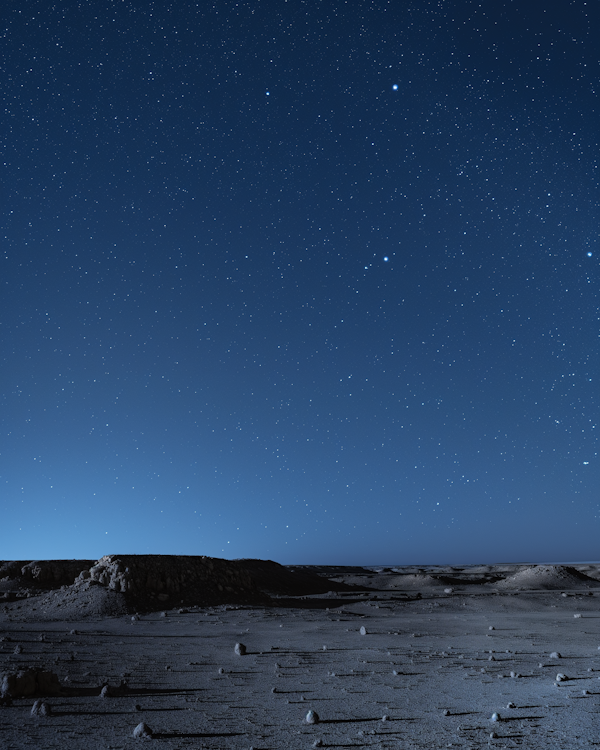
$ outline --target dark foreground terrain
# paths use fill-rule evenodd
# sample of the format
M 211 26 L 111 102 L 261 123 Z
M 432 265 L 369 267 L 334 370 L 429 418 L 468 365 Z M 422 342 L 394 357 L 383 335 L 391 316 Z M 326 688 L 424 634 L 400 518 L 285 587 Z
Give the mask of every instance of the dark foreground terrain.
M 207 558 L 111 557 L 98 561 L 0 562 L 0 672 L 3 676 L 0 703 L 0 748 L 4 750 L 68 748 L 134 748 L 147 741 L 160 748 L 428 748 L 592 748 L 600 745 L 600 568 L 595 565 L 561 566 L 483 566 L 460 568 L 284 568 L 268 561 L 220 561 Z M 148 728 L 148 738 L 133 736 L 140 722 Z M 305 721 L 310 710 L 319 716 L 316 724 Z

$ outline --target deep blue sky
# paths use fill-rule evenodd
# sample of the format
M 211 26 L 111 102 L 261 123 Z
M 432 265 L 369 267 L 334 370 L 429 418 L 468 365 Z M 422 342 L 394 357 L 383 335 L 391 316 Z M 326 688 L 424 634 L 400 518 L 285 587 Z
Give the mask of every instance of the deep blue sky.
M 172 2 L 10 0 L 3 5 L 0 79 L 2 172 L 0 244 L 0 558 L 95 558 L 108 553 L 170 553 L 269 558 L 285 563 L 418 563 L 577 560 L 598 558 L 600 479 L 598 449 L 599 375 L 599 4 L 592 2 L 292 0 Z

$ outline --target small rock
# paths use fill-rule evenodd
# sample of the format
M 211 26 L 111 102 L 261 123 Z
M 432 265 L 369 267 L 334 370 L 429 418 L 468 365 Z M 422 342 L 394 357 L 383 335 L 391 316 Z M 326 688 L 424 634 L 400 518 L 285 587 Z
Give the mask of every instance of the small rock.
M 501 721 L 501 717 L 499 713 L 498 712 L 494 712 L 491 717 L 491 721 L 493 722 L 497 722 Z
M 448 716 L 450 715 L 450 711 L 448 709 L 444 709 L 443 712 L 443 716 Z
M 491 625 L 488 628 L 488 630 L 492 631 L 495 630 L 495 627 Z
M 23 650 L 21 645 L 17 645 L 14 649 L 14 654 L 17 655 L 21 654 Z
M 241 656 L 246 654 L 246 646 L 242 643 L 236 643 L 235 646 L 234 650 L 236 654 Z
M 114 694 L 112 688 L 108 685 L 104 685 L 101 690 L 99 698 L 100 697 L 104 699 L 104 698 L 113 697 Z
M 140 722 L 133 731 L 133 737 L 138 738 L 151 738 L 153 734 L 152 730 L 144 722 Z
M 305 718 L 306 723 L 311 724 L 316 724 L 319 722 L 319 718 L 318 713 L 312 710 L 309 710 Z
M 513 702 L 509 702 L 507 705 L 508 710 L 509 709 L 511 709 L 515 708 L 515 704 Z
M 551 653 L 550 652 L 549 658 L 556 659 L 562 658 L 560 653 L 556 651 L 555 651 Z
M 131 618 L 131 622 L 135 622 L 139 620 L 139 618 L 135 615 L 134 614 Z
M 577 613 L 572 616 L 576 619 L 582 618 L 581 617 L 583 616 L 579 613 Z
M 558 682 L 567 681 L 568 677 L 567 679 L 566 675 L 562 673 L 558 673 L 556 676 L 556 682 Z
M 384 722 L 390 721 L 389 720 L 389 716 L 386 714 L 385 713 L 382 717 L 381 721 Z
M 31 716 L 49 716 L 51 713 L 51 709 L 50 705 L 43 701 L 39 699 L 35 701 L 31 710 Z
M 313 747 L 322 747 L 323 745 L 323 741 L 320 739 L 316 739 L 313 744 Z
M 496 739 L 498 736 L 496 732 L 491 732 L 490 734 L 490 738 L 492 739 Z
M 359 631 L 362 636 L 363 634 L 363 636 L 367 634 L 367 630 L 365 626 L 361 626 Z

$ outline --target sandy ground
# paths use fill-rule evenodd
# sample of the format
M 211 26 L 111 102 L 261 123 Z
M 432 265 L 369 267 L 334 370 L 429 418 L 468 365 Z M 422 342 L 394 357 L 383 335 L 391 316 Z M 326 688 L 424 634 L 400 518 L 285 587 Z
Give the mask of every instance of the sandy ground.
M 176 608 L 133 616 L 93 617 L 60 619 L 59 609 L 50 617 L 43 597 L 66 596 L 65 588 L 0 605 L 0 674 L 29 669 L 54 671 L 62 685 L 61 694 L 43 698 L 50 710 L 48 716 L 31 716 L 35 696 L 6 698 L 0 706 L 0 748 L 4 750 L 74 748 L 97 750 L 139 747 L 144 740 L 162 748 L 346 748 L 592 748 L 600 744 L 600 565 L 574 566 L 482 566 L 463 568 L 294 568 L 357 587 L 353 590 L 278 598 L 270 606 L 228 605 Z M 154 732 L 149 740 L 133 738 L 133 730 L 142 721 Z M 318 723 L 306 723 L 309 710 L 318 713 Z M 235 643 L 245 644 L 246 655 L 235 654 Z M 99 695 L 104 685 L 111 686 L 106 697 Z

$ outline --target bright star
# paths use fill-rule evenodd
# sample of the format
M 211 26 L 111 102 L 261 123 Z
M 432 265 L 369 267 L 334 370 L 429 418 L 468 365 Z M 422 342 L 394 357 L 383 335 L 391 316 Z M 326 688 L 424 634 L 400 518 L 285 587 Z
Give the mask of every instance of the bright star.
M 398 84 L 394 84 L 392 87 L 392 88 L 394 91 L 398 90 Z
M 385 261 L 383 262 L 387 262 L 389 261 L 389 257 L 388 256 L 384 256 L 383 260 Z

